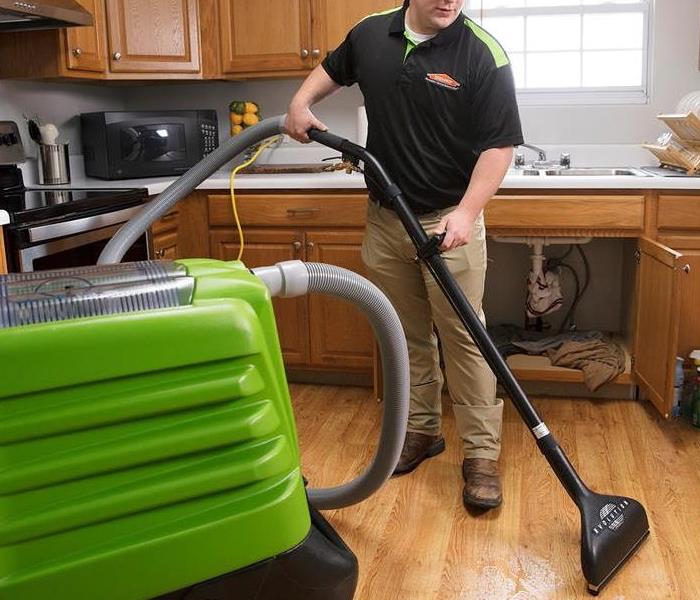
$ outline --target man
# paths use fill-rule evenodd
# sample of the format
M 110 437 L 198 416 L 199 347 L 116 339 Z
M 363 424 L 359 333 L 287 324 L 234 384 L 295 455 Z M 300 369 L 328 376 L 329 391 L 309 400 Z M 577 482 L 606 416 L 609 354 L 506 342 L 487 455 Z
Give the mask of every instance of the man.
M 402 7 L 367 17 L 351 30 L 343 43 L 308 76 L 290 104 L 285 127 L 289 136 L 306 143 L 309 128 L 328 129 L 312 114 L 310 107 L 342 86 L 358 83 L 364 96 L 368 120 L 367 148 L 388 171 L 427 231 L 445 234 L 442 247 L 444 260 L 483 321 L 482 301 L 486 267 L 486 247 L 483 208 L 498 188 L 511 161 L 513 146 L 523 143 L 509 60 L 498 42 L 461 12 L 462 0 L 407 0 Z M 410 472 L 426 459 L 442 452 L 446 446 L 441 431 L 441 393 L 443 382 L 435 326 L 439 335 L 457 426 L 463 445 L 464 504 L 484 508 L 498 507 L 502 500 L 498 467 L 503 401 L 496 397 L 496 379 L 426 268 L 415 261 L 415 251 L 401 224 L 377 186 L 367 178 L 370 201 L 362 254 L 370 278 L 383 290 L 397 310 L 407 336 L 411 369 L 411 399 L 408 430 L 395 475 Z

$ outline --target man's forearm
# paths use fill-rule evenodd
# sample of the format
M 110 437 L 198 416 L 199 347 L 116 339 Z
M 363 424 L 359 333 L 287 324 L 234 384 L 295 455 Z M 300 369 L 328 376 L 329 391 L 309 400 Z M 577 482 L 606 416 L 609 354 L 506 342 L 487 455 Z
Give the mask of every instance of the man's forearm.
M 472 173 L 469 185 L 460 203 L 460 208 L 464 209 L 475 218 L 483 209 L 499 188 L 512 160 L 513 148 L 509 147 L 487 149 L 481 154 Z
M 305 80 L 291 101 L 290 106 L 302 108 L 309 108 L 321 100 L 333 93 L 341 87 L 328 75 L 322 65 L 318 65 Z

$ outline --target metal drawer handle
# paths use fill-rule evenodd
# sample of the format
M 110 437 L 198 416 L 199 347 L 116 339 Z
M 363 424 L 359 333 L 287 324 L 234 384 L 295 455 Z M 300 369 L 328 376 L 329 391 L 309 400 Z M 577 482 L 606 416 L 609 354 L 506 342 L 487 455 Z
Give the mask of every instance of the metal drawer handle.
M 291 208 L 287 209 L 287 214 L 292 215 L 314 213 L 319 212 L 321 208 L 315 207 L 311 207 L 309 208 Z

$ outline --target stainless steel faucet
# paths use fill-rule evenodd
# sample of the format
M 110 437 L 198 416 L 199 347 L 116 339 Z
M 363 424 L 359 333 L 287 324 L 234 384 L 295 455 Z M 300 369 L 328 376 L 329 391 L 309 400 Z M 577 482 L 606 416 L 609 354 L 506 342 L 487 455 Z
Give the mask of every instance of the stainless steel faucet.
M 546 152 L 541 148 L 531 144 L 523 143 L 518 146 L 530 149 L 538 153 L 538 160 L 533 162 L 529 167 L 536 168 L 552 168 L 557 167 L 566 168 L 570 168 L 570 153 L 561 153 L 559 162 L 547 160 Z M 517 168 L 521 168 L 526 167 L 525 157 L 522 152 L 515 153 L 514 166 Z
M 544 150 L 534 145 L 526 143 L 520 144 L 521 148 L 522 147 L 528 148 L 538 153 L 538 160 L 544 162 L 547 160 L 546 153 Z

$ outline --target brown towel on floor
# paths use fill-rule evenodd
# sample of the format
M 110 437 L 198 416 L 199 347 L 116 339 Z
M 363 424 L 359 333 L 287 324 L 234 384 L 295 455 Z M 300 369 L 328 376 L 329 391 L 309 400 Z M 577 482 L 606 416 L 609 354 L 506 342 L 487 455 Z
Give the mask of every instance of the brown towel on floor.
M 583 371 L 584 381 L 586 385 L 590 390 L 594 391 L 607 382 L 613 379 L 625 369 L 625 354 L 618 344 L 608 340 L 589 340 L 580 342 L 574 341 L 565 342 L 558 349 L 546 351 L 553 365 L 558 366 L 579 369 Z

